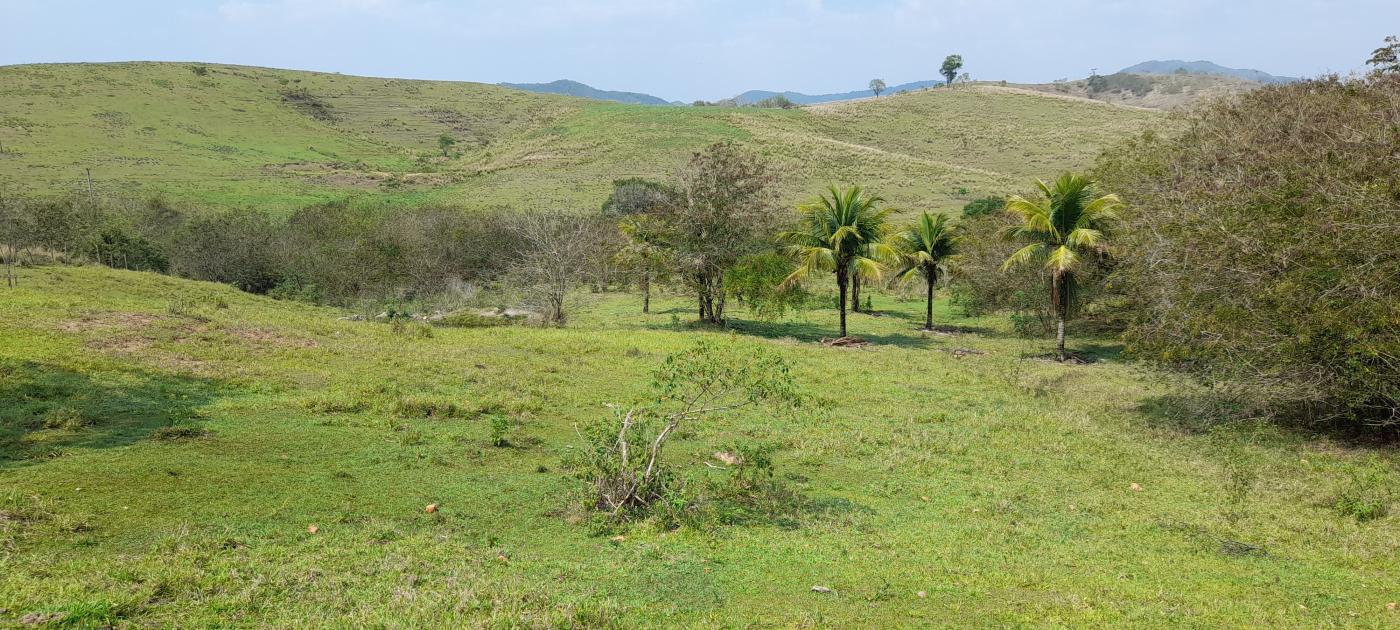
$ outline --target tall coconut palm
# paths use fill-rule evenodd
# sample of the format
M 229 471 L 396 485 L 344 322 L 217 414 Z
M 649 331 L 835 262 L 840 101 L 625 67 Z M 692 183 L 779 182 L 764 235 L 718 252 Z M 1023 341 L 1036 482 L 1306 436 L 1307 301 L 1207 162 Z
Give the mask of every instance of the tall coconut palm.
M 921 276 L 926 280 L 926 313 L 925 330 L 933 330 L 932 310 L 936 283 L 941 275 L 946 274 L 948 265 L 955 257 L 958 239 L 956 227 L 948 223 L 948 216 L 942 212 L 934 215 L 924 211 L 916 223 L 897 234 L 894 240 L 902 261 L 902 266 L 896 277 L 901 280 L 909 280 Z
M 843 191 L 833 186 L 815 201 L 799 206 L 800 217 L 797 229 L 779 234 L 780 241 L 786 243 L 798 259 L 799 267 L 786 279 L 788 283 L 802 282 L 816 272 L 830 272 L 835 274 L 839 291 L 840 337 L 847 336 L 847 296 L 851 279 L 856 272 L 868 279 L 879 279 L 883 271 L 882 261 L 894 259 L 894 249 L 886 242 L 888 210 L 881 209 L 882 198 L 868 194 L 858 185 Z
M 1077 297 L 1076 273 L 1082 266 L 1085 257 L 1103 253 L 1106 247 L 1105 230 L 1117 217 L 1116 213 L 1123 203 L 1116 194 L 1099 195 L 1094 181 L 1085 175 L 1065 173 L 1052 184 L 1037 180 L 1042 196 L 1033 201 L 1015 195 L 1008 200 L 1006 209 L 1020 217 L 1021 222 L 1007 231 L 1009 237 L 1030 242 L 1009 257 L 1002 266 L 1003 271 L 1020 265 L 1041 264 L 1050 275 L 1051 303 L 1057 318 L 1057 359 L 1065 361 L 1065 322 Z

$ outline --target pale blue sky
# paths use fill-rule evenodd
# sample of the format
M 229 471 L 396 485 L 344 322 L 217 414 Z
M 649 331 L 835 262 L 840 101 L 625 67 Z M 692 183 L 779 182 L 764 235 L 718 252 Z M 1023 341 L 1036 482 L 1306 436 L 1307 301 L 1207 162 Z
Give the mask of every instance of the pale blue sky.
M 944 54 L 963 53 L 973 79 L 1039 81 L 1085 76 L 1091 67 L 1107 73 L 1146 59 L 1206 59 L 1229 66 L 1255 68 L 1278 74 L 1307 76 L 1355 70 L 1387 34 L 1400 34 L 1400 0 L 1159 0 L 1151 3 L 1134 0 L 770 0 L 187 0 L 175 3 L 146 0 L 0 0 L 0 65 L 39 62 L 142 60 L 209 61 L 382 76 L 497 82 L 528 82 L 571 78 L 602 88 L 648 92 L 671 100 L 717 99 L 755 88 L 815 93 L 861 89 L 870 78 L 882 77 L 890 84 L 933 78 Z

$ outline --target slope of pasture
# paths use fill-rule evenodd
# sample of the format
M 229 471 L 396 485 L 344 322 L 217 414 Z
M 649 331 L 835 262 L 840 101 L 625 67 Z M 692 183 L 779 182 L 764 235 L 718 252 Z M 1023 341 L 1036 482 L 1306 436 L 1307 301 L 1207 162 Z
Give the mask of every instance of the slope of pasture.
M 1031 178 L 1086 165 L 1103 145 L 1163 120 L 1158 113 L 987 89 L 933 90 L 811 109 L 783 110 L 635 106 L 532 93 L 481 84 L 383 79 L 233 66 L 156 63 L 123 63 L 0 67 L 0 177 L 19 190 L 58 194 L 82 192 L 90 168 L 98 192 L 138 196 L 162 194 L 176 201 L 214 206 L 251 205 L 280 210 L 315 201 L 352 197 L 375 203 L 437 202 L 463 206 L 594 206 L 602 202 L 611 180 L 628 176 L 669 177 L 693 150 L 723 138 L 750 144 L 774 159 L 785 201 L 797 201 L 828 183 L 860 182 L 882 191 L 894 204 L 910 208 L 951 207 L 977 195 L 1023 189 Z M 444 157 L 436 142 L 445 133 L 458 142 Z
M 766 323 L 735 307 L 729 332 L 688 327 L 689 298 L 662 295 L 643 316 L 635 296 L 589 295 L 565 328 L 414 329 L 336 319 L 336 311 L 239 293 L 227 286 L 85 266 L 26 270 L 0 303 L 0 626 L 130 627 L 658 627 L 1039 626 L 1052 627 L 1392 627 L 1400 618 L 1387 604 L 1400 600 L 1400 517 L 1360 521 L 1334 510 L 1335 497 L 1367 478 L 1371 492 L 1394 482 L 1395 455 L 1249 424 L 1200 431 L 1199 419 L 1178 410 L 1182 391 L 1117 360 L 1113 342 L 1072 331 L 1074 347 L 1101 360 L 1088 366 L 1037 360 L 1049 344 L 1016 339 L 1004 318 L 962 319 L 940 299 L 935 314 L 943 333 L 919 333 L 923 304 L 876 294 L 877 315 L 853 314 L 851 328 L 874 343 L 863 349 L 827 348 L 815 342 L 834 330 L 834 313 L 820 310 Z M 737 442 L 774 444 L 776 490 L 754 504 L 731 504 L 679 530 L 649 522 L 612 530 L 593 527 L 581 506 L 586 486 L 561 464 L 582 446 L 577 428 L 648 391 L 649 375 L 666 356 L 702 340 L 776 352 L 789 361 L 803 403 L 793 410 L 748 409 L 695 422 L 666 453 L 692 484 L 729 484 L 724 466 L 710 455 Z M 492 446 L 492 426 L 506 419 L 510 447 Z

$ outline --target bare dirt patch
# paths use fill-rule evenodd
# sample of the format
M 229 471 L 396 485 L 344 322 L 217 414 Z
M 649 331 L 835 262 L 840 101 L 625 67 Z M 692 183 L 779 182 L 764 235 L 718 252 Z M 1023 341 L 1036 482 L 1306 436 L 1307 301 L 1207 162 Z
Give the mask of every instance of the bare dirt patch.
M 86 314 L 76 319 L 64 321 L 58 324 L 58 329 L 64 332 L 78 333 L 118 330 L 135 330 L 149 326 L 163 319 L 161 316 L 143 313 L 117 312 Z
M 294 337 L 272 330 L 256 328 L 236 328 L 226 331 L 229 336 L 258 345 L 295 348 L 314 348 L 319 347 L 319 343 L 314 339 Z

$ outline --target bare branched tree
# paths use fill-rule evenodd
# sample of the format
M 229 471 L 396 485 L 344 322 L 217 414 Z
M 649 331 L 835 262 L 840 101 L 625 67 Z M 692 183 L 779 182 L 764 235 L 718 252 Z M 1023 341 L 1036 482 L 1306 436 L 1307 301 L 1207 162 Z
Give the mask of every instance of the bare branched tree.
M 521 291 L 528 305 L 540 309 L 546 324 L 560 325 L 565 322 L 567 301 L 573 288 L 587 279 L 597 256 L 613 256 L 604 246 L 608 241 L 608 235 L 616 231 L 598 217 L 579 213 L 534 211 L 523 214 L 513 220 L 512 230 L 520 241 L 522 249 L 513 262 L 508 277 L 509 284 Z

